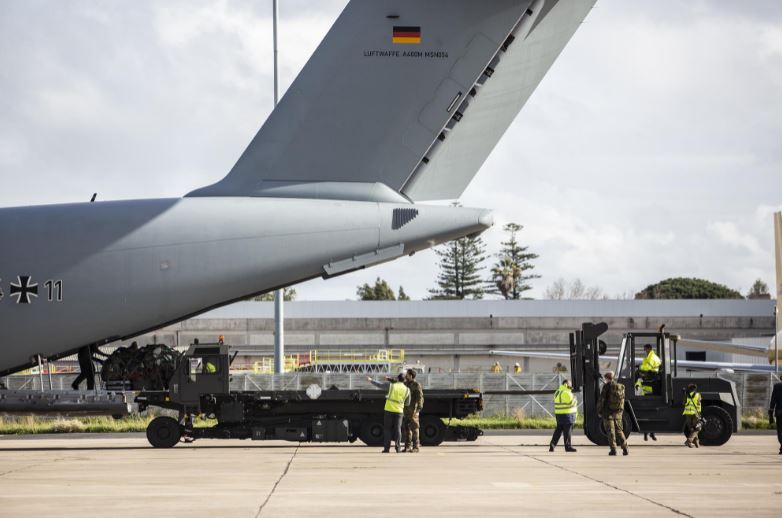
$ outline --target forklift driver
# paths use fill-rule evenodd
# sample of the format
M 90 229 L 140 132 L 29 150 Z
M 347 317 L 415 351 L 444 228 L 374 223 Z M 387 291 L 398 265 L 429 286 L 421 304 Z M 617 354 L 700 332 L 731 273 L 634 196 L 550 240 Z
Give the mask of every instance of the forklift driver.
M 645 344 L 644 349 L 646 355 L 641 364 L 638 373 L 636 383 L 636 388 L 640 388 L 641 394 L 645 396 L 654 394 L 659 395 L 659 370 L 662 362 L 650 344 Z

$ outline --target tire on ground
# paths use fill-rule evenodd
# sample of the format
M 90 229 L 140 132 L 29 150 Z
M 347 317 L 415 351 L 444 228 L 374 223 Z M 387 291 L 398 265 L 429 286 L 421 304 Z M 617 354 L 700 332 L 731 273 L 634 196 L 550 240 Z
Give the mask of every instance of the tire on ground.
M 609 441 L 607 433 L 605 429 L 603 420 L 598 418 L 598 422 L 594 429 L 594 433 L 586 433 L 587 437 L 590 441 L 599 446 L 609 446 Z M 632 425 L 630 416 L 626 410 L 623 414 L 623 431 L 625 438 L 629 438 L 632 432 Z
M 383 446 L 383 433 L 384 427 L 382 419 L 377 417 L 370 417 L 363 422 L 359 434 L 359 439 L 368 446 Z
M 725 444 L 731 437 L 734 425 L 733 420 L 728 412 L 724 409 L 718 406 L 707 406 L 703 408 L 701 413 L 703 418 L 706 422 L 699 434 L 700 443 L 707 446 L 719 446 Z
M 153 447 L 158 448 L 169 448 L 175 446 L 180 440 L 182 433 L 182 428 L 177 420 L 168 416 L 159 416 L 152 420 L 147 427 L 146 434 L 148 440 Z
M 446 432 L 446 425 L 439 417 L 431 416 L 422 416 L 420 422 L 419 437 L 420 441 L 423 446 L 437 446 L 441 444 L 445 438 Z

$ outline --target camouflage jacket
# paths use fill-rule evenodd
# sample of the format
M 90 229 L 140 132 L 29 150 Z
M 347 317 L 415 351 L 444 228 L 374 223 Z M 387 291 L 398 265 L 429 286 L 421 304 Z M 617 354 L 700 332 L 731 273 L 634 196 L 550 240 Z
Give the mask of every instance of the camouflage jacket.
M 408 412 L 413 413 L 420 412 L 423 407 L 424 401 L 423 390 L 421 384 L 414 380 L 406 383 L 407 386 L 410 391 L 410 401 L 409 406 L 404 409 Z
M 597 411 L 599 416 L 604 417 L 615 413 L 622 412 L 624 407 L 625 393 L 625 386 L 614 381 L 604 384 L 601 390 L 597 405 Z

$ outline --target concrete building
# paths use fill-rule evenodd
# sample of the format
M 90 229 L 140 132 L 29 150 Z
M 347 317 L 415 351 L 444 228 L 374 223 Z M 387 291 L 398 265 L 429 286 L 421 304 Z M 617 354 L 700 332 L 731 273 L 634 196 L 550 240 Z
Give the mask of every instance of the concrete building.
M 306 301 L 286 303 L 286 354 L 306 353 L 312 350 L 358 350 L 405 349 L 408 363 L 420 362 L 433 372 L 457 371 L 466 372 L 487 371 L 496 358 L 487 353 L 493 349 L 566 352 L 569 333 L 586 321 L 607 322 L 610 330 L 604 338 L 611 348 L 617 347 L 625 331 L 654 331 L 663 322 L 671 332 L 697 339 L 729 341 L 735 337 L 772 336 L 774 332 L 774 300 L 671 300 L 523 301 L 481 300 L 477 301 Z M 250 366 L 260 358 L 272 356 L 274 339 L 273 302 L 243 302 L 209 312 L 135 339 L 141 344 L 154 343 L 185 346 L 197 338 L 202 342 L 215 341 L 220 334 L 240 352 L 234 367 Z M 524 372 L 553 372 L 556 361 L 534 359 L 523 362 Z M 504 369 L 509 369 L 516 360 L 507 356 L 499 359 Z M 706 352 L 705 359 L 719 361 L 725 358 L 717 353 Z M 681 350 L 682 359 L 687 351 Z

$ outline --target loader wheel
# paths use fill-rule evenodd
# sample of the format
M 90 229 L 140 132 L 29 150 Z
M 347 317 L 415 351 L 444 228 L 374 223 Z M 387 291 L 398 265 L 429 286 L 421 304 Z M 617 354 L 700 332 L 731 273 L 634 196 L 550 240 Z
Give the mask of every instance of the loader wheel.
M 182 430 L 177 420 L 171 417 L 165 416 L 159 416 L 152 420 L 147 427 L 146 434 L 148 440 L 153 447 L 158 448 L 169 448 L 175 446 L 179 441 L 182 434 Z
M 362 424 L 359 437 L 367 446 L 383 446 L 384 430 L 383 420 L 376 418 L 369 418 Z
M 439 417 L 427 416 L 422 418 L 419 431 L 419 438 L 422 445 L 427 446 L 437 446 L 441 444 L 445 438 L 446 432 L 446 425 Z
M 711 446 L 719 446 L 724 444 L 730 439 L 733 429 L 733 421 L 729 413 L 724 409 L 718 406 L 705 406 L 702 411 L 702 416 L 705 421 L 703 428 L 700 432 L 699 437 L 701 444 Z

